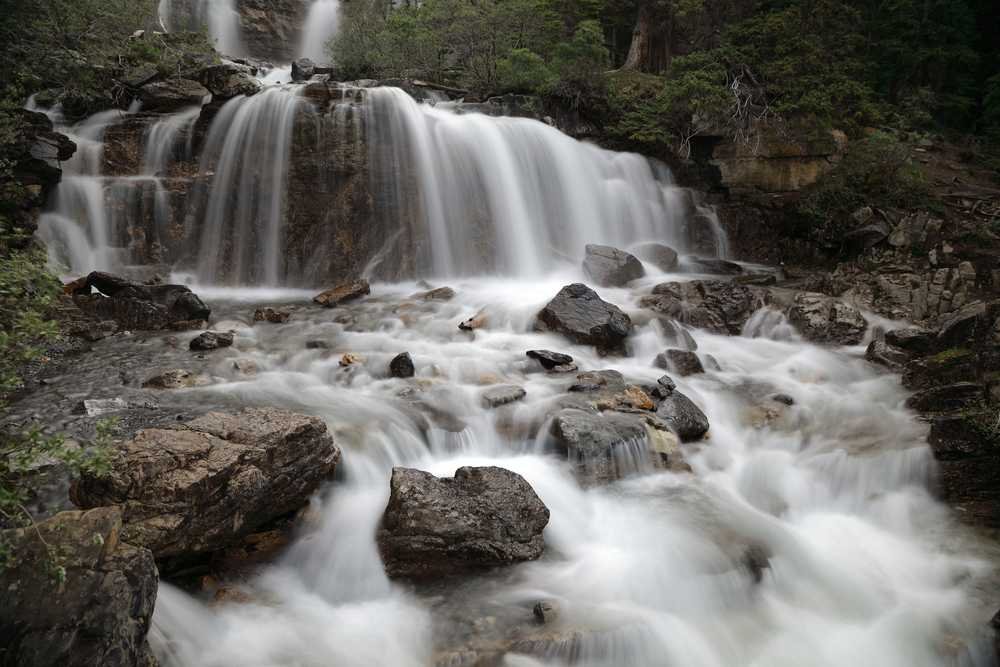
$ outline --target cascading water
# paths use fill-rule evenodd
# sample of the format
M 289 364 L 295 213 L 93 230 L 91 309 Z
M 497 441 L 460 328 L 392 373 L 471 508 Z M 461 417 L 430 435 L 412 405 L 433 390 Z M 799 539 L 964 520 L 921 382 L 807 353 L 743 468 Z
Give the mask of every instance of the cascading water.
M 302 43 L 299 52 L 300 57 L 308 58 L 318 63 L 328 62 L 327 45 L 338 29 L 340 17 L 340 0 L 312 0 L 303 29 Z
M 161 26 L 169 30 L 200 30 L 206 27 L 218 51 L 229 56 L 239 56 L 246 55 L 241 34 L 240 19 L 234 0 L 160 0 L 158 7 Z

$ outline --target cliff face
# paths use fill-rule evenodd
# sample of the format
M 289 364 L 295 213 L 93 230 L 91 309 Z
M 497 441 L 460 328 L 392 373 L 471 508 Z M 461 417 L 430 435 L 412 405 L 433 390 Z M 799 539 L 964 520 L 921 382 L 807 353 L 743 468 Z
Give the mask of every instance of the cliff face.
M 237 0 L 237 9 L 239 13 L 242 36 L 248 53 L 254 57 L 279 62 L 289 62 L 297 55 L 296 51 L 301 40 L 301 30 L 308 4 L 303 0 Z

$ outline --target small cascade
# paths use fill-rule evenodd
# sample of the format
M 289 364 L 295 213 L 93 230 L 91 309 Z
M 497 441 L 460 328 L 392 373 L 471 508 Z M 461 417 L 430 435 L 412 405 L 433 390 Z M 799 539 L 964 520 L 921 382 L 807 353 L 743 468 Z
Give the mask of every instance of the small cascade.
M 158 8 L 160 22 L 163 27 L 169 30 L 188 30 L 195 31 L 206 28 L 218 51 L 231 56 L 240 56 L 247 55 L 242 39 L 239 14 L 234 0 L 160 0 Z
M 251 97 L 238 96 L 224 105 L 213 122 L 202 151 L 199 181 L 188 207 L 187 223 L 200 226 L 200 250 L 197 257 L 197 276 L 202 283 L 279 285 L 283 276 L 283 236 L 285 193 L 293 126 L 296 112 L 304 102 L 295 90 L 273 87 Z
M 674 185 L 668 169 L 636 154 L 610 152 L 575 140 L 544 123 L 527 119 L 455 113 L 419 103 L 399 88 L 378 88 L 368 91 L 374 138 L 373 172 L 385 175 L 397 206 L 386 214 L 397 215 L 396 227 L 414 226 L 429 259 L 426 272 L 440 276 L 479 274 L 490 271 L 505 275 L 536 276 L 550 270 L 554 259 L 578 261 L 587 243 L 602 243 L 624 247 L 639 241 L 658 240 L 682 250 L 688 248 L 680 227 L 690 210 L 688 193 Z
M 339 25 L 340 15 L 340 0 L 313 0 L 308 12 L 305 24 L 303 28 L 303 36 L 299 53 L 300 57 L 308 58 L 318 63 L 326 63 L 329 59 L 326 49 L 328 42 L 336 33 Z

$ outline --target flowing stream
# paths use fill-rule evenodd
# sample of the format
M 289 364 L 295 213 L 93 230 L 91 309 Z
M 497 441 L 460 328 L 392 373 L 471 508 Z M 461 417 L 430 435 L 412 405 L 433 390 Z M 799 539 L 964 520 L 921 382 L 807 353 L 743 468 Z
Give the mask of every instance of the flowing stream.
M 583 486 L 549 446 L 547 419 L 570 381 L 541 372 L 523 353 L 538 347 L 565 351 L 585 370 L 616 368 L 633 382 L 656 383 L 652 357 L 670 345 L 670 336 L 637 303 L 659 281 L 692 279 L 646 266 L 647 276 L 626 288 L 600 290 L 602 297 L 631 313 L 636 323 L 628 357 L 609 358 L 532 328 L 533 315 L 567 283 L 586 280 L 578 266 L 586 242 L 626 246 L 655 239 L 688 253 L 709 246 L 720 257 L 728 251 L 717 220 L 658 163 L 577 142 L 539 121 L 493 117 L 418 104 L 400 89 L 343 90 L 360 101 L 324 116 L 297 86 L 278 85 L 222 105 L 196 147 L 193 137 L 201 108 L 155 118 L 146 125 L 140 168 L 130 176 L 102 174 L 107 127 L 139 112 L 110 112 L 73 124 L 48 111 L 80 146 L 39 227 L 54 262 L 73 275 L 95 269 L 118 270 L 140 260 L 131 227 L 139 216 L 153 221 L 144 239 L 162 245 L 162 265 L 186 279 L 214 308 L 213 328 L 237 331 L 236 345 L 204 359 L 209 386 L 173 392 L 174 399 L 200 405 L 274 405 L 318 415 L 326 421 L 344 453 L 340 471 L 279 561 L 237 583 L 242 601 L 216 603 L 162 583 L 150 638 L 161 665 L 181 667 L 280 666 L 397 667 L 435 665 L 736 667 L 991 666 L 989 641 L 980 633 L 995 584 L 996 550 L 961 525 L 931 495 L 935 469 L 922 425 L 907 408 L 899 379 L 865 362 L 862 348 L 824 348 L 803 342 L 779 313 L 762 310 L 736 338 L 691 331 L 699 353 L 718 359 L 720 369 L 676 380 L 712 422 L 707 440 L 683 446 L 692 473 L 642 467 L 611 485 Z M 415 587 L 387 580 L 374 543 L 392 468 L 401 464 L 448 476 L 463 465 L 499 465 L 524 475 L 551 511 L 543 559 L 494 572 Z M 367 162 L 387 249 L 364 259 L 371 266 L 393 262 L 392 244 L 411 243 L 418 276 L 455 288 L 455 299 L 440 303 L 411 297 L 426 287 L 406 279 L 374 283 L 372 297 L 329 311 L 308 302 L 322 282 L 287 262 L 288 172 L 301 156 L 295 138 L 310 127 L 326 127 L 339 141 L 368 142 Z M 180 227 L 170 218 L 175 173 L 186 159 L 197 163 Z M 482 407 L 480 392 L 500 382 L 524 386 L 526 399 L 496 411 Z M 258 303 L 292 308 L 287 324 L 252 324 Z M 413 355 L 416 379 L 388 378 L 387 362 L 402 350 Z M 179 355 L 173 333 L 144 340 L 143 354 Z M 542 599 L 555 601 L 561 613 L 554 623 L 535 624 L 531 607 Z M 490 327 L 468 334 L 455 325 L 486 308 Z M 230 33 L 214 23 L 232 8 L 209 2 L 209 25 L 222 44 Z M 338 3 L 317 0 L 310 11 L 330 26 Z M 756 572 L 747 565 L 748 548 L 767 555 L 767 567 Z M 239 375 L 236 359 L 254 361 L 256 376 Z M 764 404 L 777 391 L 794 399 L 791 406 Z M 170 234 L 193 239 L 172 256 Z M 303 50 L 329 38 L 310 29 Z M 345 368 L 338 361 L 347 351 L 362 359 Z M 325 233 L 308 241 L 324 253 Z

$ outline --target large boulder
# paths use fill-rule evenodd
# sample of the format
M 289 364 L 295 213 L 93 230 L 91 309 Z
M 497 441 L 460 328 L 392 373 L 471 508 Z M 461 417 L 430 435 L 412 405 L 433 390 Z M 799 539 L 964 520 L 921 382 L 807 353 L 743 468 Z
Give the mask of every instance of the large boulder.
M 800 293 L 795 296 L 788 312 L 788 319 L 807 340 L 818 343 L 826 343 L 844 345 L 856 345 L 862 341 L 867 330 L 867 321 L 858 309 L 840 300 L 815 293 Z
M 651 264 L 662 271 L 667 272 L 671 272 L 676 270 L 678 266 L 678 254 L 673 248 L 661 243 L 650 242 L 637 245 L 631 249 L 636 257 Z
M 597 347 L 599 351 L 610 353 L 624 352 L 626 338 L 631 330 L 632 324 L 630 318 L 616 306 L 603 301 L 592 289 L 580 283 L 576 283 L 564 287 L 538 314 L 536 322 L 536 329 L 561 333 L 573 342 Z
M 640 305 L 668 318 L 688 325 L 722 334 L 738 335 L 752 314 L 766 303 L 766 291 L 760 288 L 721 281 L 692 281 L 663 283 L 653 287 L 652 294 L 640 300 Z
M 341 454 L 321 419 L 272 408 L 251 408 L 237 414 L 209 413 L 180 427 L 145 429 L 121 447 L 109 475 L 101 477 L 85 473 L 72 491 L 74 503 L 83 508 L 120 504 L 125 524 L 122 537 L 131 543 L 150 548 L 158 559 L 214 551 L 270 521 L 303 507 L 322 483 L 332 477 Z
M 199 74 L 199 81 L 213 96 L 213 100 L 226 100 L 240 95 L 251 96 L 263 89 L 261 83 L 254 75 L 252 67 L 231 62 L 224 63 L 205 68 Z
M 583 262 L 583 267 L 586 274 L 597 284 L 606 287 L 620 287 L 645 275 L 641 262 L 633 255 L 613 247 L 601 245 L 587 245 L 585 249 L 585 258 Z
M 155 663 L 146 641 L 157 592 L 158 574 L 151 551 L 127 543 L 121 539 L 122 511 L 114 506 L 85 511 L 62 512 L 32 527 L 4 531 L 0 540 L 11 547 L 14 558 L 0 575 L 0 664 L 23 667 L 90 667 L 95 665 L 142 666 L 152 667 Z M 60 581 L 53 573 L 54 568 L 61 568 L 66 577 Z
M 291 76 L 293 81 L 299 82 L 308 81 L 316 72 L 316 65 L 310 58 L 301 58 L 292 62 L 291 67 Z
M 629 447 L 645 441 L 647 436 L 643 420 L 636 415 L 614 412 L 596 413 L 574 408 L 567 408 L 558 412 L 552 421 L 551 432 L 559 450 L 563 452 L 569 460 L 586 468 L 594 468 L 612 459 Z
M 175 78 L 146 84 L 139 89 L 139 98 L 142 103 L 144 111 L 167 112 L 176 111 L 186 107 L 200 106 L 212 93 L 199 82 L 189 79 Z
M 454 478 L 439 478 L 420 470 L 401 468 L 393 469 L 390 484 L 390 497 L 377 536 L 377 542 L 387 573 L 392 577 L 427 578 L 505 565 L 540 558 L 544 549 L 543 530 L 549 519 L 549 511 L 523 477 L 506 469 L 495 467 L 465 467 L 457 469 Z
M 708 431 L 710 426 L 707 416 L 684 394 L 660 382 L 662 399 L 656 413 L 684 443 L 701 439 Z
M 166 328 L 195 327 L 209 318 L 211 311 L 197 295 L 184 285 L 142 285 L 104 272 L 93 272 L 84 278 L 66 286 L 67 292 L 71 293 L 77 306 L 86 314 L 98 320 L 114 320 L 122 330 L 157 330 Z

